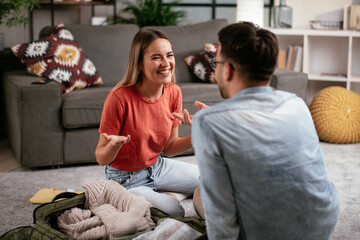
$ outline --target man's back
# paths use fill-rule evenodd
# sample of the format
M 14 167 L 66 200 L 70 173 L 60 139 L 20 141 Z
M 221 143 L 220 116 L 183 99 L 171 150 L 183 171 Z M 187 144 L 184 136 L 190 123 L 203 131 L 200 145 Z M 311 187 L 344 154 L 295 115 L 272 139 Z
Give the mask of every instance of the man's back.
M 327 179 L 323 158 L 318 139 L 310 114 L 304 102 L 295 95 L 279 91 L 274 91 L 269 87 L 246 88 L 233 97 L 202 111 L 195 115 L 193 129 L 193 143 L 200 168 L 201 176 L 208 181 L 203 187 L 204 199 L 212 199 L 211 203 L 222 210 L 217 212 L 211 211 L 214 216 L 206 215 L 207 221 L 215 221 L 211 226 L 219 226 L 219 228 L 207 229 L 208 233 L 221 239 L 231 235 L 235 240 L 239 234 L 247 239 L 328 239 L 334 229 L 338 217 L 339 203 L 337 193 L 334 187 Z M 222 230 L 221 221 L 227 222 Z M 217 188 L 219 197 L 214 196 Z

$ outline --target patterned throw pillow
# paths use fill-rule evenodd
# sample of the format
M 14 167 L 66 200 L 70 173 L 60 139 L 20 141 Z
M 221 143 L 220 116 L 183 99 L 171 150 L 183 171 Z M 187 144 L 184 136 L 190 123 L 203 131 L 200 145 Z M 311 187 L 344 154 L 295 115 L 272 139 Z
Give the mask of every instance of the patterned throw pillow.
M 87 58 L 85 54 L 79 45 L 74 39 L 72 34 L 63 24 L 59 24 L 50 36 L 28 43 L 19 44 L 12 47 L 11 48 L 14 54 L 19 58 L 21 62 L 26 64 L 27 70 L 30 74 L 47 78 L 48 81 L 55 81 L 61 84 L 62 92 L 70 92 L 74 90 L 83 88 L 94 85 L 100 85 L 104 83 L 91 60 Z
M 217 52 L 219 44 L 215 43 L 208 43 L 204 44 L 204 51 L 199 54 L 190 55 L 184 59 L 186 64 L 187 64 L 190 69 L 201 81 L 213 83 L 215 82 L 214 74 L 214 70 L 210 64 L 213 59 L 215 59 Z

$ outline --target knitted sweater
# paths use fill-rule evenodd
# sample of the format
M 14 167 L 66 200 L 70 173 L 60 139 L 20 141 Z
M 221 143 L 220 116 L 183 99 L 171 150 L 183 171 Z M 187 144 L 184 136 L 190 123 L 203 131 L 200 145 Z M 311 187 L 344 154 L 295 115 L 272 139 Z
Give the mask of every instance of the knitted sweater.
M 109 238 L 119 237 L 135 233 L 135 232 L 144 230 L 155 225 L 151 218 L 150 208 L 150 204 L 144 197 L 132 194 L 119 184 L 111 180 L 104 180 L 106 181 L 90 182 L 86 183 L 82 186 L 85 190 L 85 209 L 75 208 L 66 211 L 57 218 L 58 225 L 61 231 L 76 239 L 86 239 Z

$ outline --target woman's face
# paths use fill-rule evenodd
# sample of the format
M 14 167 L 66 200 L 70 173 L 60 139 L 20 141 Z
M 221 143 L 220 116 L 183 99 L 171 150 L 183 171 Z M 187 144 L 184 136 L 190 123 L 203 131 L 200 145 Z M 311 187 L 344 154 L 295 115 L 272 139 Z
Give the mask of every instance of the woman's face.
M 175 59 L 171 44 L 167 39 L 160 38 L 153 41 L 147 48 L 144 53 L 143 60 L 142 64 L 139 66 L 143 73 L 143 77 L 142 81 L 150 82 L 156 84 L 167 84 L 171 82 L 172 74 L 174 73 L 175 65 Z

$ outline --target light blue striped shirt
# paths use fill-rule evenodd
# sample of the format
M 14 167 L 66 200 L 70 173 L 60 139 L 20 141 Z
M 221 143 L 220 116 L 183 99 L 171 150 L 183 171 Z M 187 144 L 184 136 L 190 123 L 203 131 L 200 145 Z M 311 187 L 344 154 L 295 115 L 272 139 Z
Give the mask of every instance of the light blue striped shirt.
M 193 120 L 192 133 L 192 142 L 200 169 L 201 179 L 201 192 L 205 213 L 207 229 L 209 239 L 259 239 L 286 240 L 291 239 L 312 240 L 329 239 L 333 231 L 339 215 L 339 201 L 337 192 L 333 184 L 328 181 L 322 152 L 310 112 L 304 102 L 294 94 L 274 90 L 270 87 L 256 87 L 243 90 L 233 97 L 196 113 Z

